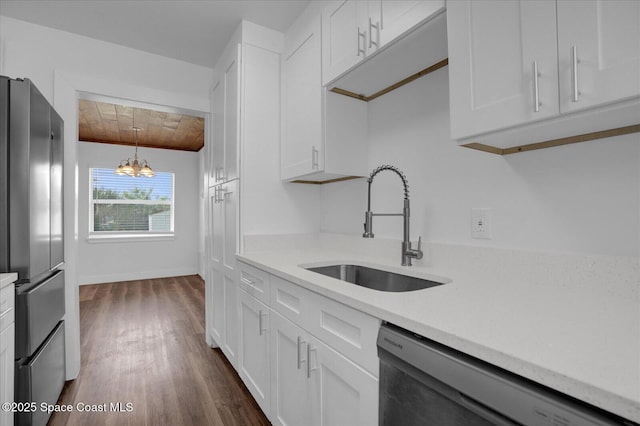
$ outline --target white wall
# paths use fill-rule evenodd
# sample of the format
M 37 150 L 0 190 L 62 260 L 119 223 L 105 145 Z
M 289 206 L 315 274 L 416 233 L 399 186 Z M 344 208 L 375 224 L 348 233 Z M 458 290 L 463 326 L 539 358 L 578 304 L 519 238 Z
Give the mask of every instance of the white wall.
M 382 164 L 397 165 L 406 175 L 410 185 L 412 239 L 417 240 L 418 235 L 429 241 L 563 252 L 639 256 L 640 248 L 640 136 L 635 134 L 502 157 L 457 146 L 450 138 L 449 125 L 448 69 L 444 68 L 369 103 L 369 169 Z M 361 235 L 366 207 L 367 185 L 365 179 L 322 186 L 322 231 Z M 376 212 L 402 212 L 401 181 L 391 172 L 383 172 L 374 178 L 372 210 Z M 492 208 L 493 240 L 479 240 L 470 238 L 470 212 L 472 207 Z M 376 237 L 402 239 L 401 218 L 375 218 L 373 227 Z
M 66 331 L 67 380 L 76 377 L 80 367 L 78 280 L 78 202 L 76 198 L 78 179 L 76 172 L 77 156 L 77 101 L 78 91 L 82 91 L 143 102 L 209 112 L 208 92 L 212 78 L 210 69 L 112 44 L 0 16 L 0 73 L 11 77 L 30 78 L 63 118 L 65 123 L 64 185 L 65 189 Z
M 316 185 L 306 185 L 283 183 L 280 178 L 280 106 L 278 102 L 280 98 L 282 34 L 248 23 L 243 34 L 245 41 L 243 63 L 244 104 L 242 130 L 242 179 L 243 203 L 241 207 L 243 235 L 286 234 L 318 233 L 320 227 L 320 192 Z
M 97 242 L 88 240 L 90 211 L 89 206 L 90 182 L 89 167 L 113 168 L 124 158 L 132 156 L 133 148 L 125 146 L 78 142 L 79 203 L 78 216 L 79 236 L 78 279 L 80 285 L 136 279 L 174 276 L 198 273 L 199 196 L 198 153 L 145 148 L 139 148 L 139 156 L 149 161 L 155 171 L 174 173 L 174 221 L 175 239 L 169 241 Z

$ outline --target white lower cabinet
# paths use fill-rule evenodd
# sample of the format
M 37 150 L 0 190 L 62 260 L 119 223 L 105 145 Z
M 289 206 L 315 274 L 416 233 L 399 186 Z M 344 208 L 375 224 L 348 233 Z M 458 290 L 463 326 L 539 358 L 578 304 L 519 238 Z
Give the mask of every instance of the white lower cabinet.
M 272 395 L 271 416 L 272 423 L 278 425 L 374 425 L 378 423 L 378 379 L 299 327 L 277 313 L 272 311 L 272 340 L 271 361 L 273 374 L 271 386 Z
M 378 390 L 376 340 L 379 321 L 375 318 L 244 263 L 237 262 L 238 278 L 239 342 L 238 373 L 260 407 L 274 425 L 373 425 L 378 423 Z
M 270 392 L 269 337 L 270 328 L 269 323 L 270 311 L 268 307 L 244 291 L 239 289 L 238 294 L 240 324 L 239 325 L 239 374 L 248 389 L 265 414 L 269 417 L 270 407 Z
M 238 184 L 237 180 L 214 186 L 209 188 L 208 197 L 208 222 L 209 232 L 207 239 L 208 280 L 207 285 L 208 310 L 206 314 L 207 320 L 207 331 L 215 346 L 219 346 L 232 365 L 237 365 L 237 336 L 238 332 L 237 291 L 237 284 L 235 258 L 237 247 L 238 224 L 237 217 L 237 192 Z
M 311 425 L 315 422 L 311 402 L 312 390 L 306 373 L 306 357 L 304 344 L 308 341 L 309 337 L 304 333 L 302 329 L 280 315 L 272 311 L 271 322 L 271 369 L 272 373 L 271 382 L 271 414 L 270 419 L 273 425 Z
M 334 425 L 378 425 L 378 379 L 317 339 L 310 339 L 308 346 L 310 378 L 313 387 L 311 400 L 315 417 L 314 423 L 325 426 Z

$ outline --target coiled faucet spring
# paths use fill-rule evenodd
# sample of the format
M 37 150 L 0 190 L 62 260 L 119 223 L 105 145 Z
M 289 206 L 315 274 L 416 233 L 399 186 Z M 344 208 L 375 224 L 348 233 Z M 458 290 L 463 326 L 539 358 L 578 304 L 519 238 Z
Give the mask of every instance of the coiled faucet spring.
M 368 184 L 368 195 L 367 210 L 365 214 L 364 232 L 363 235 L 364 238 L 373 238 L 372 223 L 373 216 L 403 216 L 403 221 L 404 225 L 403 232 L 402 255 L 402 266 L 411 266 L 411 258 L 421 259 L 423 256 L 421 249 L 421 238 L 419 239 L 418 246 L 415 250 L 411 248 L 409 225 L 410 225 L 409 188 L 407 179 L 403 172 L 396 167 L 391 165 L 382 165 L 374 169 L 367 180 Z M 376 175 L 384 170 L 388 170 L 396 173 L 402 181 L 404 190 L 404 204 L 403 213 L 371 213 L 371 189 L 373 180 Z

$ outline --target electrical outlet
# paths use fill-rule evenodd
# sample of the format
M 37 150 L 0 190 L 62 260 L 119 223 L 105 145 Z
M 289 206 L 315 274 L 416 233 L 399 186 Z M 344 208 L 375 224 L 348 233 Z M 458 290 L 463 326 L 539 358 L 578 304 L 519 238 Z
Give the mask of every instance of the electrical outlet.
M 478 239 L 491 239 L 492 237 L 491 209 L 487 208 L 472 208 L 471 213 L 471 237 Z

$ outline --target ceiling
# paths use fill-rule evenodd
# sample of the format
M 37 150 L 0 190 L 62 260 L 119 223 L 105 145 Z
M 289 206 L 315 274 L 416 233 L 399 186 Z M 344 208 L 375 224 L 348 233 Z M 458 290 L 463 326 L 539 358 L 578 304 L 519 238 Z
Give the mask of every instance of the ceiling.
M 139 146 L 146 147 L 192 151 L 199 151 L 204 145 L 204 118 L 190 115 L 171 112 L 166 112 L 84 99 L 79 99 L 79 141 L 96 142 L 126 145 L 134 145 L 134 132 L 133 127 L 139 128 L 137 139 Z
M 212 68 L 241 20 L 245 19 L 268 28 L 284 32 L 308 4 L 310 0 L 254 0 L 250 1 L 238 0 L 229 1 L 207 0 L 194 1 L 190 0 L 95 0 L 89 1 L 67 0 L 0 0 L 0 15 L 98 39 L 207 67 Z

